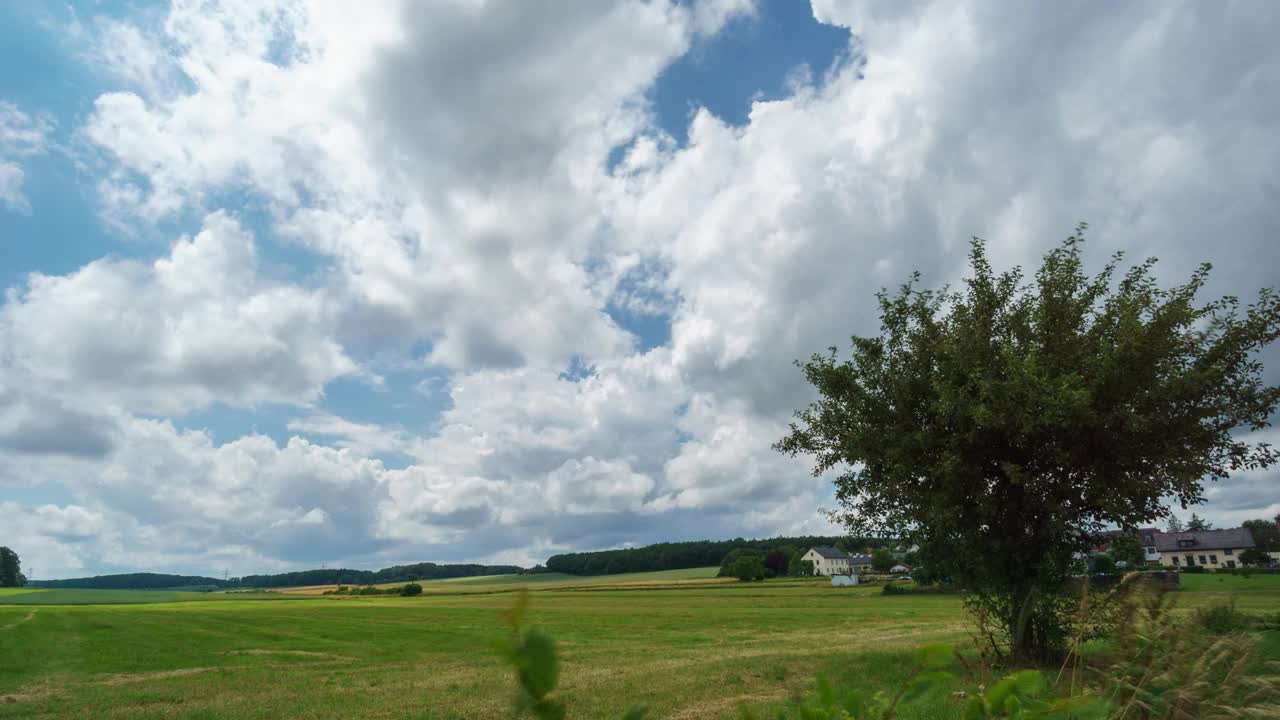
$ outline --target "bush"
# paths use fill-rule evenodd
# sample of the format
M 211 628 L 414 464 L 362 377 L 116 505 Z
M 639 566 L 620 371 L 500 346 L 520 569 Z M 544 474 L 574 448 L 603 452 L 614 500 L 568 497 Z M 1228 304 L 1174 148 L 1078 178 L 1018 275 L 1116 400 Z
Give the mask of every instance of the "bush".
M 1188 566 L 1182 567 L 1180 571 L 1184 573 L 1199 574 L 1205 573 L 1206 569 L 1202 566 Z
M 765 579 L 765 568 L 761 557 L 757 555 L 749 555 L 740 557 L 735 561 L 731 569 L 731 575 L 741 581 L 752 581 Z
M 1250 618 L 1237 610 L 1234 603 L 1227 605 L 1217 605 L 1199 610 L 1196 615 L 1198 623 L 1212 633 L 1221 635 L 1244 630 L 1250 625 Z
M 1270 563 L 1271 559 L 1268 553 L 1258 548 L 1250 548 L 1243 551 L 1239 557 L 1241 563 L 1247 566 L 1267 567 Z
M 415 582 L 409 582 L 400 589 L 400 596 L 411 596 L 422 595 L 423 589 L 421 585 Z

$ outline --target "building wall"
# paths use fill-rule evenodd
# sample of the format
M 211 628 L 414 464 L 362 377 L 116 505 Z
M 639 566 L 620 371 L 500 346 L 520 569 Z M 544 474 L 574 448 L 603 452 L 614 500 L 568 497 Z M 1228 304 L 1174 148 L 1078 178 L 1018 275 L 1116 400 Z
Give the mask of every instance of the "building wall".
M 824 576 L 841 575 L 850 573 L 848 562 L 846 558 L 834 559 L 825 558 L 811 549 L 801 558 L 813 563 L 816 573 Z
M 1186 548 L 1178 551 L 1160 552 L 1160 564 L 1167 567 L 1188 567 L 1187 556 L 1191 557 L 1193 566 L 1203 566 L 1211 569 L 1218 568 L 1240 567 L 1239 556 L 1245 548 L 1221 549 Z M 1177 563 L 1173 562 L 1176 557 Z

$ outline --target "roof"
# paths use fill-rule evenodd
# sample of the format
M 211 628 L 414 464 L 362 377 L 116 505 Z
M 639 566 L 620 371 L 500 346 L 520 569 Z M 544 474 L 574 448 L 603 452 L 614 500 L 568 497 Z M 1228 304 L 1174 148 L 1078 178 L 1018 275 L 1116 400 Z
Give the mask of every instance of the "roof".
M 1151 527 L 1145 527 L 1143 528 L 1137 528 L 1131 531 L 1127 530 L 1112 530 L 1102 531 L 1095 534 L 1095 538 L 1102 544 L 1109 544 L 1109 542 L 1127 535 L 1136 535 L 1139 539 L 1140 543 L 1147 546 L 1155 544 L 1155 537 L 1162 532 L 1157 528 Z
M 868 565 L 872 563 L 872 556 L 868 555 L 854 555 L 849 557 L 849 561 L 851 565 Z
M 1172 552 L 1202 550 L 1211 550 L 1251 548 L 1255 545 L 1250 531 L 1246 528 L 1234 528 L 1229 529 L 1175 533 L 1156 533 L 1156 549 L 1161 552 Z M 1191 545 L 1185 545 L 1188 540 Z
M 812 551 L 826 559 L 844 559 L 849 557 L 848 553 L 833 547 L 825 546 L 812 548 Z

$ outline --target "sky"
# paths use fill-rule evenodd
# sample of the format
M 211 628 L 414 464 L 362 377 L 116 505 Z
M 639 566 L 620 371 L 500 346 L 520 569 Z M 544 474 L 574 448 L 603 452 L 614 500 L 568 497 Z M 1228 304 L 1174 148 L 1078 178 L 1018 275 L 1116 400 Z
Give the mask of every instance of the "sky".
M 1093 268 L 1120 249 L 1134 259 L 1156 256 L 1162 281 L 1183 281 L 1203 261 L 1215 265 L 1206 295 L 1251 296 L 1280 278 L 1280 5 L 1258 2 L 1003 3 L 740 0 L 617 2 L 195 0 L 0 4 L 0 542 L 16 549 L 33 579 L 133 571 L 239 575 L 329 565 L 373 568 L 423 560 L 536 564 L 552 554 L 671 540 L 836 533 L 819 509 L 833 504 L 831 480 L 770 449 L 811 395 L 793 361 L 878 328 L 873 293 L 920 271 L 927 286 L 960 280 L 970 237 L 983 236 L 998 267 L 1029 266 L 1087 220 L 1086 255 Z M 1243 472 L 1212 486 L 1198 513 L 1222 527 L 1280 513 L 1280 471 Z M 1268 353 L 1267 380 L 1280 382 L 1280 354 Z M 1274 427 L 1251 439 L 1280 442 Z

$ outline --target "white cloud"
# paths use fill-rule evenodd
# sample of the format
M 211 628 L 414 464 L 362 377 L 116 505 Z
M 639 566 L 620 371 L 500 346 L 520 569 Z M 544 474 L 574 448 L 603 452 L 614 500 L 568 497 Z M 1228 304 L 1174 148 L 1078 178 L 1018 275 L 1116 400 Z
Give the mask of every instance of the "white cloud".
M 693 116 L 685 148 L 655 126 L 645 98 L 665 66 L 749 8 L 747 3 L 568 3 L 553 12 L 517 5 L 197 2 L 177 2 L 159 23 L 99 25 L 105 66 L 128 85 L 98 98 L 82 133 L 103 155 L 102 201 L 117 222 L 179 222 L 241 192 L 267 208 L 276 234 L 332 264 L 323 284 L 308 289 L 269 281 L 252 239 L 222 212 L 156 262 L 102 259 L 66 276 L 34 275 L 0 311 L 0 394 L 14 403 L 0 414 L 0 454 L 25 472 L 63 482 L 103 524 L 95 540 L 59 560 L 177 566 L 224 562 L 261 568 L 342 558 L 534 558 L 541 552 L 693 535 L 823 531 L 828 484 L 770 449 L 792 411 L 811 397 L 792 361 L 876 328 L 873 293 L 921 269 L 929 286 L 959 279 L 969 236 L 985 235 L 998 265 L 1031 264 L 1080 220 L 1091 222 L 1089 256 L 1159 254 L 1167 278 L 1182 279 L 1202 259 L 1217 265 L 1215 291 L 1245 294 L 1276 281 L 1280 96 L 1280 14 L 1263 5 L 1132 4 L 1073 10 L 979 2 L 865 5 L 819 0 L 815 17 L 853 29 L 852 59 L 818 82 L 797 73 L 788 97 L 753 104 L 748 125 L 733 128 L 704 110 Z M 209 405 L 315 404 L 332 379 L 362 373 L 353 357 L 450 374 L 431 397 L 451 400 L 428 436 L 307 408 L 288 428 L 307 437 L 280 445 L 255 435 L 224 444 L 127 413 L 174 414 Z M 1230 523 L 1274 506 L 1262 491 L 1276 476 L 1257 472 L 1216 486 L 1202 515 Z M 671 319 L 671 343 L 643 354 L 606 309 Z M 46 441 L 63 427 L 98 427 L 104 434 L 79 452 Z M 407 455 L 409 466 L 389 470 L 370 455 Z M 610 150 L 634 139 L 618 166 L 607 169 Z M 560 377 L 568 363 L 593 370 L 576 381 Z
M 10 373 L 83 404 L 98 403 L 144 413 L 180 414 L 218 401 L 241 406 L 280 403 L 306 404 L 319 398 L 327 381 L 357 372 L 356 366 L 330 337 L 335 312 L 322 293 L 270 282 L 258 273 L 254 239 L 225 213 L 207 216 L 199 234 L 176 241 L 168 255 L 148 264 L 130 260 L 98 260 L 66 276 L 30 275 L 23 289 L 11 289 L 0 313 L 0 344 Z
M 24 192 L 25 173 L 19 161 L 37 155 L 45 153 L 48 149 L 48 136 L 52 129 L 52 122 L 44 117 L 28 115 L 13 104 L 0 100 L 0 205 L 6 205 L 11 211 L 30 212 L 30 203 Z

